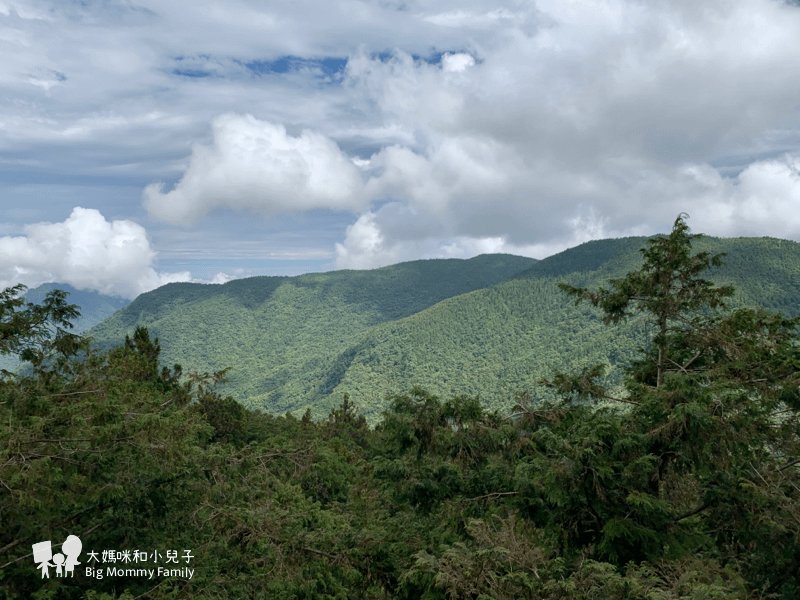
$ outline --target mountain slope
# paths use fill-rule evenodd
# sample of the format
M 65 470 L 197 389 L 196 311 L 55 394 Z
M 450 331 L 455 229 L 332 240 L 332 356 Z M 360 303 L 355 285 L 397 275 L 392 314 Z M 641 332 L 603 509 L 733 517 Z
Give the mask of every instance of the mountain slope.
M 723 259 L 724 265 L 709 271 L 709 276 L 721 285 L 733 284 L 737 289 L 737 302 L 741 305 L 764 305 L 776 310 L 785 310 L 786 314 L 795 313 L 800 293 L 798 277 L 800 246 L 797 242 L 766 237 L 758 238 L 734 238 L 730 239 L 703 237 L 695 242 L 693 252 L 728 253 Z M 591 241 L 538 262 L 529 269 L 515 276 L 515 279 L 551 277 L 558 278 L 571 277 L 577 286 L 595 285 L 604 280 L 623 277 L 629 272 L 638 269 L 641 264 L 641 254 L 638 249 L 645 247 L 648 237 L 632 237 L 628 238 Z
M 333 361 L 372 326 L 412 315 L 447 298 L 493 285 L 536 264 L 534 259 L 505 255 L 486 255 L 467 260 L 454 259 L 413 261 L 370 271 L 342 271 L 308 274 L 295 277 L 258 277 L 231 281 L 223 285 L 170 284 L 138 297 L 126 308 L 88 332 L 100 347 L 116 346 L 139 325 L 145 325 L 161 341 L 163 361 L 168 364 L 178 363 L 191 370 L 212 371 L 231 366 L 230 383 L 226 389 L 249 406 L 263 406 L 274 412 L 295 407 L 297 399 L 311 397 L 318 389 L 318 381 L 327 377 Z
M 373 419 L 382 410 L 384 393 L 403 391 L 416 383 L 445 398 L 455 394 L 479 395 L 486 404 L 507 410 L 513 406 L 515 392 L 525 390 L 542 396 L 548 393 L 536 383 L 555 369 L 573 369 L 599 363 L 607 364 L 610 384 L 621 379 L 623 368 L 654 335 L 654 327 L 638 317 L 616 327 L 604 327 L 597 312 L 585 305 L 576 307 L 556 285 L 563 280 L 577 286 L 597 287 L 640 267 L 645 237 L 590 242 L 538 262 L 529 270 L 493 287 L 452 298 L 405 319 L 373 327 L 338 357 L 333 385 L 323 383 L 308 406 L 321 417 L 346 393 Z M 730 306 L 764 306 L 791 316 L 800 315 L 800 244 L 768 238 L 745 238 L 729 240 L 705 238 L 695 244 L 695 251 L 726 252 L 725 266 L 713 270 L 709 276 L 721 285 L 734 285 L 738 291 Z
M 556 287 L 559 281 L 592 288 L 640 267 L 645 237 L 590 242 L 540 261 L 505 255 L 486 255 L 466 261 L 416 261 L 370 271 L 343 271 L 288 278 L 252 278 L 221 285 L 171 284 L 142 296 L 89 333 L 104 344 L 118 343 L 138 325 L 147 325 L 161 340 L 164 362 L 202 371 L 233 367 L 225 391 L 247 406 L 277 413 L 310 409 L 315 417 L 323 417 L 347 395 L 372 419 L 383 409 L 385 395 L 419 384 L 440 395 L 464 394 L 479 395 L 486 404 L 500 408 L 512 407 L 516 390 L 544 393 L 536 382 L 556 368 L 569 369 L 582 365 L 607 363 L 612 383 L 619 380 L 623 368 L 654 333 L 641 317 L 615 328 L 604 327 L 595 311 L 584 305 L 577 307 Z M 733 306 L 762 306 L 793 316 L 800 313 L 800 244 L 771 238 L 703 239 L 696 244 L 695 251 L 727 252 L 726 267 L 715 269 L 710 278 L 738 289 Z

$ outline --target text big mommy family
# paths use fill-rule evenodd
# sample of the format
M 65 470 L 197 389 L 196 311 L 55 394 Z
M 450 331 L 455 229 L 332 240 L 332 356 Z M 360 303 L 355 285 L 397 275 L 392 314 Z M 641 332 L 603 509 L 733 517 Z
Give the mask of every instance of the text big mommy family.
M 86 567 L 85 572 L 87 576 L 102 579 L 105 577 L 146 577 L 151 580 L 155 577 L 178 577 L 186 579 L 191 579 L 195 570 L 187 567 L 174 569 L 168 569 L 160 566 L 156 568 L 127 569 L 120 567 L 105 567 L 105 573 L 102 567 Z

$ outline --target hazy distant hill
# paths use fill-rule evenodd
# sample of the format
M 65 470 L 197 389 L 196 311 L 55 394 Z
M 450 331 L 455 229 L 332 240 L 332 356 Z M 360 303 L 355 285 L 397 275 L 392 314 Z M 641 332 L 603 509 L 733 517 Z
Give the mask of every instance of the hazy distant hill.
M 606 361 L 613 380 L 653 332 L 641 318 L 615 328 L 604 327 L 592 308 L 574 306 L 555 285 L 560 281 L 593 287 L 640 267 L 645 237 L 590 242 L 540 261 L 505 255 L 486 255 L 467 260 L 415 261 L 369 271 L 342 271 L 293 277 L 264 277 L 232 281 L 224 285 L 171 284 L 145 294 L 89 333 L 104 344 L 117 343 L 141 323 L 161 339 L 164 362 L 202 371 L 234 367 L 226 391 L 244 404 L 272 412 L 301 411 L 309 406 L 316 417 L 324 417 L 346 392 L 368 415 L 377 416 L 386 393 L 402 391 L 417 383 L 440 395 L 477 394 L 489 405 L 510 408 L 515 391 L 526 389 L 540 394 L 535 382 L 553 370 Z M 735 305 L 762 305 L 792 315 L 800 314 L 800 244 L 771 238 L 705 239 L 694 249 L 728 253 L 726 268 L 717 269 L 712 278 L 738 288 Z
M 128 305 L 132 301 L 121 297 L 105 295 L 93 290 L 79 290 L 68 284 L 56 283 L 46 283 L 34 288 L 28 289 L 24 295 L 27 300 L 33 303 L 39 303 L 43 301 L 47 293 L 54 289 L 60 289 L 68 293 L 67 303 L 79 305 L 81 317 L 73 323 L 74 327 L 73 331 L 80 333 L 89 329 L 112 315 L 118 310 Z
M 48 292 L 54 289 L 60 289 L 68 292 L 67 303 L 79 305 L 81 317 L 73 323 L 74 327 L 73 332 L 82 333 L 109 317 L 117 311 L 130 303 L 129 299 L 105 295 L 93 290 L 79 290 L 68 284 L 58 283 L 46 283 L 34 288 L 28 289 L 23 296 L 31 303 L 41 303 Z M 15 356 L 0 356 L 0 367 L 11 371 L 18 366 L 19 362 Z

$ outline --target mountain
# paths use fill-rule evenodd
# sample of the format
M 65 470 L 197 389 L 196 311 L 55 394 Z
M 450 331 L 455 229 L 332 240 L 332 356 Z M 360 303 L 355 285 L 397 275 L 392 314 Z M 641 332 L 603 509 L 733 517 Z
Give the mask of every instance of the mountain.
M 289 277 L 258 277 L 234 280 L 222 285 L 172 283 L 139 296 L 131 304 L 88 332 L 101 348 L 118 345 L 141 324 L 161 341 L 163 362 L 202 372 L 233 367 L 226 390 L 248 406 L 264 408 L 272 412 L 295 410 L 320 398 L 320 382 L 328 380 L 339 356 L 373 326 L 409 317 L 446 299 L 491 286 L 531 267 L 537 260 L 509 255 L 483 255 L 467 260 L 453 259 L 412 261 L 369 271 L 346 270 Z
M 597 287 L 639 268 L 646 237 L 590 242 L 537 262 L 529 269 L 498 285 L 444 301 L 408 318 L 374 327 L 341 354 L 326 386 L 315 400 L 327 408 L 326 396 L 336 399 L 346 393 L 369 414 L 381 411 L 383 394 L 403 390 L 417 384 L 445 398 L 455 394 L 479 395 L 487 405 L 508 411 L 515 403 L 515 392 L 528 391 L 537 396 L 549 395 L 537 382 L 552 374 L 553 369 L 569 370 L 600 363 L 606 364 L 609 384 L 620 382 L 624 368 L 654 336 L 655 328 L 640 317 L 614 327 L 603 326 L 598 312 L 585 304 L 577 306 L 556 286 L 561 281 L 577 286 Z M 763 306 L 790 316 L 800 315 L 800 244 L 767 238 L 722 239 L 704 238 L 695 243 L 695 251 L 726 252 L 726 266 L 712 270 L 709 277 L 721 285 L 733 285 L 737 290 L 730 307 Z
M 102 345 L 117 344 L 141 324 L 161 339 L 163 362 L 202 372 L 233 367 L 225 391 L 247 406 L 274 413 L 311 411 L 316 418 L 324 417 L 347 394 L 370 419 L 378 418 L 387 393 L 406 391 L 415 383 L 444 398 L 456 394 L 478 395 L 487 406 L 510 409 L 517 391 L 545 394 L 537 380 L 551 374 L 553 368 L 569 369 L 601 362 L 608 366 L 610 384 L 620 380 L 623 368 L 653 336 L 653 326 L 636 317 L 619 327 L 604 327 L 597 312 L 586 305 L 576 306 L 556 286 L 561 281 L 592 288 L 639 268 L 647 237 L 592 241 L 540 261 L 507 255 L 484 255 L 468 260 L 413 261 L 370 271 L 344 271 L 288 277 L 266 277 L 235 280 L 223 285 L 171 284 L 143 295 L 89 332 Z M 770 238 L 702 239 L 695 244 L 695 251 L 726 252 L 726 267 L 714 269 L 709 278 L 738 288 L 732 306 L 764 306 L 792 317 L 800 313 L 800 243 Z
M 46 283 L 34 288 L 28 289 L 23 295 L 29 302 L 37 304 L 42 302 L 45 298 L 47 293 L 55 289 L 60 289 L 68 292 L 67 303 L 79 306 L 81 315 L 73 324 L 72 333 L 82 333 L 106 319 L 120 309 L 128 305 L 130 300 L 120 297 L 105 295 L 93 290 L 79 290 L 68 284 L 62 283 Z M 0 355 L 0 368 L 12 371 L 19 367 L 19 361 L 16 356 L 8 355 L 4 356 Z

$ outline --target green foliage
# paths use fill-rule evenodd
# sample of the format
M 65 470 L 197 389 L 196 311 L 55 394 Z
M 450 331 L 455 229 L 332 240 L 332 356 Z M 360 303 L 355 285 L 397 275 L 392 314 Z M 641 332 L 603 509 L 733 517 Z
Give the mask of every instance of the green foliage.
M 710 281 L 698 276 L 713 266 L 721 266 L 723 253 L 711 256 L 706 251 L 690 256 L 692 242 L 699 238 L 700 234 L 691 235 L 682 213 L 676 220 L 671 235 L 664 237 L 658 237 L 648 240 L 648 248 L 642 249 L 644 261 L 640 270 L 630 273 L 623 279 L 611 279 L 611 290 L 601 288 L 596 292 L 562 283 L 558 286 L 570 295 L 577 296 L 576 305 L 585 300 L 602 310 L 604 324 L 617 324 L 631 315 L 631 304 L 635 305 L 637 311 L 649 313 L 656 322 L 657 334 L 653 340 L 658 348 L 656 386 L 664 385 L 664 372 L 673 365 L 680 366 L 668 356 L 668 333 L 673 330 L 675 321 L 681 330 L 694 313 L 701 309 L 708 310 L 727 307 L 723 299 L 735 293 L 733 286 L 717 287 Z
M 690 312 L 703 308 L 725 307 L 723 298 L 732 296 L 735 292 L 731 286 L 718 288 L 710 281 L 699 277 L 700 273 L 714 266 L 721 266 L 724 252 L 711 257 L 707 251 L 690 256 L 691 244 L 703 234 L 690 234 L 685 215 L 681 214 L 675 221 L 672 233 L 668 236 L 658 236 L 647 241 L 648 247 L 641 250 L 644 260 L 640 270 L 629 273 L 624 279 L 614 279 L 610 280 L 611 290 L 601 288 L 596 292 L 563 284 L 558 286 L 570 295 L 577 296 L 576 305 L 585 299 L 604 313 L 603 323 L 616 324 L 631 315 L 631 303 L 635 304 L 636 310 L 649 313 L 661 320 L 673 321 Z
M 44 357 L 31 372 L 0 381 L 0 598 L 129 599 L 237 598 L 482 599 L 750 599 L 798 597 L 800 565 L 800 352 L 796 318 L 736 304 L 731 312 L 704 311 L 701 304 L 672 314 L 662 340 L 640 350 L 592 341 L 604 330 L 613 343 L 633 343 L 605 328 L 601 319 L 555 300 L 556 282 L 529 275 L 443 302 L 404 320 L 379 323 L 380 345 L 363 334 L 336 390 L 371 362 L 363 358 L 397 335 L 407 368 L 421 374 L 468 368 L 439 344 L 464 347 L 479 372 L 487 354 L 512 364 L 518 346 L 509 341 L 528 336 L 552 354 L 539 356 L 544 367 L 565 367 L 554 348 L 586 349 L 574 372 L 550 375 L 548 399 L 509 393 L 510 414 L 488 409 L 477 393 L 443 393 L 421 385 L 381 398 L 382 413 L 372 428 L 354 395 L 342 394 L 325 418 L 278 416 L 250 410 L 219 391 L 229 371 L 218 368 L 195 373 L 162 366 L 161 341 L 135 319 L 118 347 L 87 351 L 74 361 L 69 348 L 86 347 L 79 338 L 70 346 L 53 346 L 55 320 L 66 332 L 70 312 L 57 294 L 47 308 L 17 303 L 18 289 L 6 290 L 0 304 L 9 349 L 35 348 Z M 193 578 L 86 577 L 42 579 L 31 558 L 31 543 L 63 539 L 70 533 L 82 537 L 85 558 L 89 549 L 191 549 Z M 278 298 L 286 320 L 274 319 L 273 342 L 293 337 L 279 327 L 313 294 L 324 277 L 302 291 L 285 277 L 269 290 L 241 284 L 249 293 L 221 300 L 215 311 L 239 302 L 252 308 Z M 636 299 L 625 309 L 631 316 L 615 328 L 644 333 L 647 315 L 635 315 Z M 174 305 L 184 307 L 195 286 L 179 286 L 170 291 Z M 575 288 L 591 285 L 600 275 L 567 271 Z M 561 322 L 562 339 L 550 339 L 543 326 Z M 540 268 L 574 269 L 565 256 Z M 669 361 L 658 382 L 659 348 Z M 603 378 L 614 369 L 620 376 L 616 388 Z M 456 314 L 475 342 L 458 334 Z M 603 284 L 626 275 L 606 270 Z M 563 317 L 578 314 L 584 319 L 578 327 Z M 509 336 L 507 350 L 491 336 Z M 685 235 L 680 244 L 709 242 Z M 713 285 L 693 288 L 713 295 Z
M 614 289 L 594 292 L 564 285 L 565 290 L 600 307 L 610 324 L 626 316 L 630 300 L 660 323 L 655 347 L 628 368 L 627 393 L 621 400 L 634 407 L 618 416 L 580 406 L 568 409 L 542 439 L 557 442 L 544 462 L 538 461 L 536 473 L 549 464 L 562 476 L 556 484 L 561 493 L 559 526 L 582 534 L 566 540 L 565 548 L 593 545 L 595 556 L 621 566 L 627 563 L 687 557 L 709 547 L 708 557 L 719 556 L 742 573 L 752 588 L 789 597 L 797 589 L 799 520 L 794 517 L 800 496 L 794 459 L 800 449 L 800 431 L 796 426 L 799 409 L 796 399 L 800 361 L 796 320 L 754 309 L 739 309 L 724 315 L 700 309 L 721 307 L 721 299 L 733 293 L 699 278 L 699 274 L 716 262 L 705 253 L 689 256 L 692 238 L 680 216 L 670 237 L 651 242 L 643 269 L 611 283 Z M 574 377 L 558 373 L 547 385 L 578 399 L 612 398 L 595 380 L 603 368 L 593 367 Z M 574 427 L 574 415 L 580 415 L 580 425 Z M 776 511 L 765 521 L 765 511 Z
M 640 358 L 640 348 L 654 345 L 659 329 L 643 315 L 634 315 L 610 329 L 590 306 L 564 303 L 559 281 L 575 287 L 604 287 L 643 266 L 643 254 L 637 250 L 648 242 L 646 238 L 593 241 L 540 261 L 505 255 L 487 255 L 468 260 L 416 261 L 370 271 L 347 271 L 274 278 L 266 277 L 232 281 L 224 285 L 170 284 L 140 297 L 90 333 L 103 348 L 119 344 L 141 324 L 161 339 L 163 361 L 203 373 L 231 367 L 227 382 L 219 386 L 222 394 L 232 396 L 249 408 L 281 415 L 288 411 L 299 417 L 309 409 L 313 419 L 324 419 L 346 393 L 369 422 L 375 425 L 388 405 L 384 399 L 419 384 L 440 397 L 479 395 L 484 406 L 497 410 L 511 411 L 515 392 L 526 389 L 538 397 L 554 399 L 555 395 L 537 383 L 555 370 L 569 371 L 605 364 L 605 376 L 598 381 L 609 389 L 621 387 L 627 364 Z M 800 244 L 766 238 L 724 240 L 692 236 L 691 243 L 710 257 L 723 253 L 729 268 L 709 268 L 707 278 L 721 286 L 735 285 L 738 294 L 724 299 L 734 308 L 763 306 L 791 317 L 800 314 Z
M 209 441 L 215 443 L 242 445 L 247 439 L 247 418 L 246 409 L 239 403 L 229 396 L 222 398 L 215 394 L 205 394 L 200 397 L 197 405 L 206 420 L 213 428 L 213 433 Z
M 70 333 L 79 334 L 109 317 L 115 312 L 129 303 L 129 301 L 121 298 L 106 296 L 94 291 L 78 290 L 66 284 L 57 284 L 47 283 L 32 289 L 27 289 L 21 297 L 26 302 L 35 305 L 39 305 L 47 301 L 48 294 L 56 290 L 66 292 L 74 304 L 80 306 L 80 313 L 68 318 L 73 326 Z M 11 371 L 19 369 L 21 365 L 17 355 L 0 355 L 0 369 Z M 12 289 L 21 291 L 25 286 L 17 286 Z
M 31 304 L 19 295 L 27 288 L 21 284 L 0 292 L 0 354 L 18 354 L 22 360 L 31 362 L 36 367 L 41 366 L 46 359 L 55 357 L 62 358 L 76 355 L 84 346 L 78 337 L 66 330 L 73 328 L 71 321 L 79 316 L 78 306 L 66 304 L 66 291 L 54 290 L 48 293 L 41 304 Z

